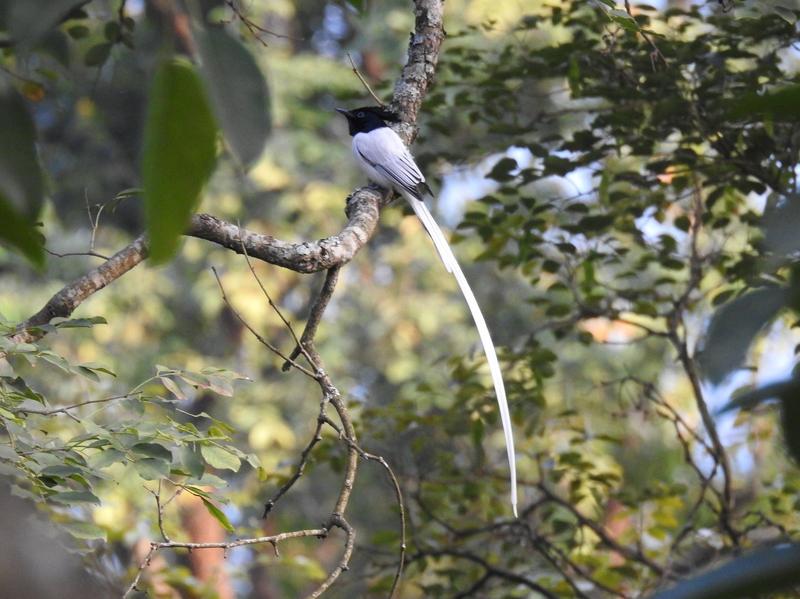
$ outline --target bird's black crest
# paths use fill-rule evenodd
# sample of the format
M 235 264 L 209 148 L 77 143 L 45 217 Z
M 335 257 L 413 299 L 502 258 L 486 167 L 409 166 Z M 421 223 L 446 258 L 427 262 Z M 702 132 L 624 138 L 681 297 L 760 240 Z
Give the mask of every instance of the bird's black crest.
M 375 106 L 368 106 L 347 110 L 339 108 L 335 109 L 347 118 L 351 136 L 361 132 L 366 133 L 378 128 L 385 127 L 388 122 L 396 123 L 401 121 L 400 117 L 395 113 L 383 107 Z
M 366 112 L 374 114 L 386 122 L 400 122 L 401 120 L 397 114 L 384 107 L 375 106 L 373 107 L 364 107 L 353 109 L 351 113 Z

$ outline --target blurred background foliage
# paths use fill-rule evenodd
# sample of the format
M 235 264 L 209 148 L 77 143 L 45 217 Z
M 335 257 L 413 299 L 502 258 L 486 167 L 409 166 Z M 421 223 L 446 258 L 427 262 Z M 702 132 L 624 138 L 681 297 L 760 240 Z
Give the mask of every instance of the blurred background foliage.
M 797 5 L 791 1 L 547 2 L 447 0 L 445 44 L 434 85 L 423 106 L 415 154 L 440 193 L 439 216 L 458 232 L 452 237 L 500 348 L 516 430 L 522 498 L 521 520 L 510 519 L 502 438 L 489 381 L 468 316 L 417 222 L 400 205 L 384 210 L 376 237 L 345 269 L 318 336 L 318 348 L 355 415 L 362 446 L 385 457 L 398 474 L 407 502 L 410 544 L 401 597 L 641 596 L 761 547 L 790 542 L 798 534 L 798 386 L 792 377 L 797 343 L 798 163 L 800 100 Z M 210 267 L 216 267 L 235 306 L 256 329 L 283 349 L 293 340 L 266 304 L 243 259 L 198 239 L 185 239 L 172 260 L 160 266 L 145 264 L 93 296 L 38 344 L 3 347 L 9 358 L 0 367 L 0 467 L 11 489 L 69 532 L 87 567 L 114 597 L 128 584 L 158 527 L 151 490 L 185 488 L 165 513 L 165 528 L 174 539 L 219 540 L 231 526 L 238 537 L 314 525 L 329 512 L 343 462 L 342 448 L 331 435 L 315 451 L 303 479 L 264 522 L 262 505 L 286 479 L 316 424 L 317 390 L 265 351 L 225 306 Z M 143 230 L 147 218 L 140 192 L 149 83 L 171 49 L 188 50 L 182 4 L 92 1 L 31 20 L 24 46 L 6 36 L 0 68 L 6 104 L 2 149 L 10 157 L 27 113 L 35 126 L 42 177 L 28 167 L 27 190 L 46 189 L 42 208 L 0 192 L 19 220 L 0 225 L 0 314 L 10 332 L 65 284 L 101 261 L 97 256 L 55 256 L 88 249 L 109 256 Z M 345 125 L 331 109 L 371 102 L 346 60 L 348 51 L 379 95 L 389 98 L 414 22 L 409 2 L 214 1 L 185 4 L 206 13 L 251 55 L 266 80 L 262 154 L 235 142 L 211 90 L 209 97 L 226 140 L 196 208 L 284 240 L 314 239 L 338 232 L 346 195 L 363 180 L 352 166 Z M 159 555 L 144 579 L 152 594 L 165 597 L 295 597 L 311 589 L 339 559 L 339 539 L 285 543 L 278 558 L 270 547 Z M 352 566 L 328 596 L 385 596 L 391 583 L 399 535 L 392 490 L 378 469 L 364 465 L 349 513 L 359 536 Z M 321 278 L 256 264 L 269 291 L 295 323 L 302 323 Z M 774 555 L 733 568 L 751 575 L 752 593 L 800 582 L 758 569 Z M 32 237 L 12 238 L 20 223 L 39 222 Z M 8 32 L 16 3 L 5 2 L 0 18 Z M 58 407 L 121 396 L 64 413 Z M 719 576 L 706 583 L 706 597 L 718 591 Z M 49 254 L 37 250 L 40 232 Z M 793 553 L 786 570 L 799 570 Z

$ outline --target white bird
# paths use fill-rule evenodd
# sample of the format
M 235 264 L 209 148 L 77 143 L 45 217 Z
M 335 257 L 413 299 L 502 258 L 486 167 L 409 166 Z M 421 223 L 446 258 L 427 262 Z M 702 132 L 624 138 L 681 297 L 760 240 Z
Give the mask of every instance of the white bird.
M 432 193 L 414 159 L 400 137 L 386 123 L 399 121 L 398 117 L 385 109 L 377 107 L 364 107 L 351 110 L 335 109 L 347 118 L 352 141 L 353 154 L 362 171 L 374 182 L 386 188 L 395 190 L 407 200 L 430 237 L 439 256 L 448 272 L 453 274 L 464 297 L 474 321 L 488 362 L 499 408 L 505 439 L 510 475 L 512 513 L 517 517 L 517 490 L 515 456 L 512 427 L 503 380 L 493 341 L 478 303 L 444 235 L 424 202 L 425 197 L 432 197 Z

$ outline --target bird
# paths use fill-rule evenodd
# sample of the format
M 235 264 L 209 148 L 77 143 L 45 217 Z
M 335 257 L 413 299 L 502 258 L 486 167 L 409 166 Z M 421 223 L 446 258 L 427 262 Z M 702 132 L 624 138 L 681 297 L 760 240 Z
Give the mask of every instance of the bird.
M 335 110 L 346 117 L 352 141 L 352 152 L 357 164 L 370 180 L 382 187 L 396 192 L 405 198 L 422 224 L 446 270 L 454 276 L 473 318 L 488 363 L 497 400 L 505 439 L 510 476 L 510 497 L 513 514 L 518 518 L 516 470 L 513 433 L 504 384 L 495 348 L 487 324 L 472 290 L 444 234 L 426 205 L 425 200 L 434 196 L 408 148 L 388 123 L 398 123 L 402 120 L 393 112 L 383 107 L 367 106 L 348 110 L 340 107 Z

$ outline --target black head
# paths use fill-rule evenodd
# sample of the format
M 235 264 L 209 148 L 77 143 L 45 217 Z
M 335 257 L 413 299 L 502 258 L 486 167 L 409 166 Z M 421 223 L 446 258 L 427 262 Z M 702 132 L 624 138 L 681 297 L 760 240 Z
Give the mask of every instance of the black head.
M 395 114 L 387 109 L 380 107 L 363 107 L 349 110 L 338 108 L 335 109 L 345 116 L 348 121 L 350 135 L 352 136 L 358 133 L 365 133 L 382 127 L 386 127 L 388 122 L 400 122 L 399 117 Z

